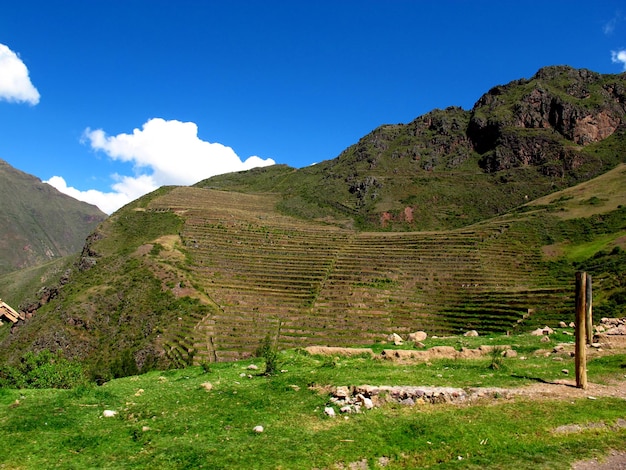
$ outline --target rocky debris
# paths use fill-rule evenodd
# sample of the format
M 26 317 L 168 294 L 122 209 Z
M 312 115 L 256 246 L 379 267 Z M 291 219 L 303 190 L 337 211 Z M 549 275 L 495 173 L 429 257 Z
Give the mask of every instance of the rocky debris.
M 597 343 L 602 347 L 609 349 L 626 348 L 626 317 L 621 318 L 602 318 L 599 325 L 595 327 L 596 334 L 594 336 L 593 343 Z
M 508 357 L 516 357 L 514 352 L 506 353 L 511 349 L 511 345 L 501 345 L 497 346 L 487 345 L 482 345 L 475 349 L 467 348 L 462 348 L 458 350 L 451 346 L 435 346 L 428 349 L 420 350 L 390 349 L 385 349 L 380 353 L 380 357 L 385 359 L 397 361 L 428 361 L 434 359 L 465 359 L 481 357 L 492 353 L 495 348 L 499 348 L 503 356 Z M 351 356 L 363 354 L 367 354 L 375 356 L 372 350 L 368 348 L 335 348 L 315 346 L 305 348 L 310 354 L 329 355 L 338 355 Z
M 398 334 L 394 333 L 392 333 L 387 337 L 387 341 L 390 342 L 391 342 L 395 345 L 402 345 L 403 343 L 403 339 Z
M 258 366 L 254 364 L 249 364 L 251 365 L 248 365 L 246 369 L 249 370 L 259 370 L 259 367 Z
M 477 331 L 475 330 L 469 330 L 471 331 L 467 331 L 464 335 L 466 337 L 478 337 L 479 335 Z
M 410 333 L 408 336 L 407 341 L 412 341 L 410 342 L 418 343 L 424 341 L 428 336 L 426 332 L 422 331 L 416 331 L 418 332 Z
M 253 428 L 253 432 L 258 433 L 263 433 L 264 431 L 264 427 L 260 425 L 258 425 Z
M 118 413 L 117 411 L 111 410 L 104 410 L 102 416 L 106 418 L 115 417 Z
M 447 387 L 412 386 L 382 386 L 363 385 L 350 387 L 336 387 L 331 393 L 330 401 L 333 406 L 325 407 L 325 413 L 329 414 L 327 410 L 337 406 L 341 413 L 359 413 L 363 409 L 370 409 L 391 402 L 402 404 L 408 406 L 449 403 L 462 403 L 484 398 L 496 398 L 509 397 L 510 391 L 498 388 L 473 388 L 466 390 L 461 388 Z
M 205 382 L 200 385 L 200 387 L 201 387 L 207 391 L 211 391 L 213 388 L 213 386 L 211 382 Z
M 325 407 L 324 409 L 324 413 L 331 418 L 337 416 L 333 407 Z
M 554 333 L 553 329 L 547 326 L 542 327 L 544 328 L 539 328 L 531 332 L 530 334 L 534 336 L 540 336 L 549 335 Z

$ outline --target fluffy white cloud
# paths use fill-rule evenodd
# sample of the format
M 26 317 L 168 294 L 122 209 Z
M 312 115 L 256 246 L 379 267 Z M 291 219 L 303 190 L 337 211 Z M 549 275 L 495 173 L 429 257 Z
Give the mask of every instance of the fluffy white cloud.
M 0 44 L 0 100 L 5 100 L 11 102 L 26 102 L 36 106 L 40 99 L 40 94 L 30 81 L 29 72 L 26 66 L 16 53 L 4 44 Z
M 135 172 L 134 176 L 113 175 L 115 182 L 111 187 L 113 191 L 106 193 L 94 190 L 80 191 L 67 185 L 63 177 L 55 176 L 46 181 L 62 192 L 80 200 L 94 204 L 107 213 L 111 213 L 127 203 L 164 185 L 189 185 L 218 174 L 245 170 L 257 167 L 273 165 L 275 161 L 252 156 L 243 161 L 231 148 L 218 143 L 209 143 L 198 138 L 196 124 L 192 122 L 168 121 L 155 117 L 145 123 L 141 130 L 135 129 L 132 134 L 120 134 L 116 136 L 108 136 L 102 129 L 94 130 L 88 129 L 84 132 L 83 141 L 90 144 L 93 149 L 105 152 L 111 159 L 126 162 L 132 162 Z
M 611 58 L 613 63 L 621 63 L 623 67 L 623 68 L 626 72 L 626 50 L 621 50 L 619 51 L 611 51 Z

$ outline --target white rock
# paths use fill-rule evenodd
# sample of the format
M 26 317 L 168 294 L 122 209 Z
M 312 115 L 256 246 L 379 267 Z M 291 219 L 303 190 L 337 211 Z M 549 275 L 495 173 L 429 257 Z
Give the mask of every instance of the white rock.
M 466 337 L 478 337 L 479 335 L 477 331 L 475 330 L 469 330 L 471 331 L 467 331 L 464 335 Z
M 212 383 L 208 382 L 205 382 L 200 385 L 200 386 L 206 390 L 207 391 L 208 391 L 212 390 L 213 386 Z
M 264 430 L 263 426 L 259 425 L 258 425 L 253 428 L 253 431 L 257 433 L 261 433 L 265 431 Z
M 393 344 L 395 345 L 399 345 L 403 344 L 403 340 L 398 334 L 394 333 L 392 333 L 387 337 L 387 341 L 395 343 Z
M 335 417 L 336 415 L 334 408 L 330 407 L 325 407 L 324 409 L 324 413 L 330 417 Z
M 250 364 L 247 368 L 249 370 L 259 370 L 259 367 L 254 364 Z
M 103 413 L 103 417 L 109 418 L 110 417 L 115 417 L 118 413 L 117 411 L 111 410 L 104 410 Z
M 416 342 L 420 342 L 425 340 L 428 336 L 424 331 L 416 331 L 418 332 L 410 333 L 408 336 L 408 341 Z

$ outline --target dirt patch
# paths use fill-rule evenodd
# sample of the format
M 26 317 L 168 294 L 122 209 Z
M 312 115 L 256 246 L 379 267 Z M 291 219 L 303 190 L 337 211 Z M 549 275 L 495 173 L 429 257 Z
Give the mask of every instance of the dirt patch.
M 593 459 L 575 462 L 572 466 L 572 470 L 622 470 L 626 469 L 626 452 L 622 451 L 614 451 L 609 452 L 609 455 L 603 458 L 595 458 Z
M 316 346 L 310 346 L 305 348 L 308 353 L 312 355 L 339 356 L 356 356 L 360 355 L 365 354 L 373 356 L 374 352 L 369 348 L 346 348 L 338 347 Z

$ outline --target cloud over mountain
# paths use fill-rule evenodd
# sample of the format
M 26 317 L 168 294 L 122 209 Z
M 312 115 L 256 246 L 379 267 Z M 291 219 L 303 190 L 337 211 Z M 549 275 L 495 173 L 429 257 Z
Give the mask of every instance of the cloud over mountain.
M 90 145 L 92 149 L 103 152 L 113 160 L 132 163 L 134 172 L 133 176 L 116 174 L 111 176 L 115 182 L 111 187 L 113 191 L 106 193 L 95 190 L 81 191 L 68 186 L 63 177 L 55 176 L 46 181 L 59 190 L 80 200 L 97 205 L 104 212 L 111 213 L 123 205 L 163 185 L 189 185 L 218 174 L 246 170 L 256 167 L 274 165 L 274 160 L 252 156 L 243 160 L 230 147 L 201 140 L 198 136 L 198 129 L 196 123 L 154 118 L 149 120 L 139 129 L 134 129 L 131 134 L 123 133 L 109 137 L 103 129 L 86 129 L 83 135 L 83 142 Z

